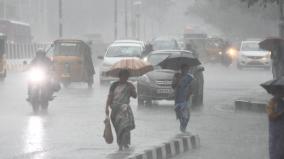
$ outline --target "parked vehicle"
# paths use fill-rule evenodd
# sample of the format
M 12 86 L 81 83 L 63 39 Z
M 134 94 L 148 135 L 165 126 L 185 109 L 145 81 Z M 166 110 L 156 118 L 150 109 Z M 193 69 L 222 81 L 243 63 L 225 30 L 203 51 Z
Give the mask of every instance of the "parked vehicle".
M 100 71 L 100 80 L 101 84 L 102 84 L 109 82 L 114 81 L 117 79 L 115 77 L 107 76 L 106 73 L 110 68 L 112 65 L 119 61 L 123 59 L 127 59 L 136 58 L 141 59 L 143 53 L 144 47 L 144 46 L 142 43 L 138 42 L 113 42 L 108 48 L 104 56 L 105 57 L 100 57 L 98 58 L 103 59 L 102 66 L 101 64 Z M 130 79 L 134 80 L 136 79 L 132 78 Z
M 54 63 L 54 67 L 56 74 L 57 78 L 67 87 L 70 83 L 75 82 L 85 82 L 87 83 L 89 88 L 91 88 L 93 84 L 93 77 L 95 73 L 95 72 L 91 56 L 91 51 L 88 45 L 83 41 L 75 39 L 61 39 L 54 41 L 54 42 L 51 48 L 49 49 L 48 54 L 51 55 L 52 59 Z
M 249 40 L 247 41 L 242 41 L 241 45 L 237 62 L 237 68 L 240 69 L 246 68 L 249 67 L 261 68 L 270 69 L 271 67 L 271 57 L 270 59 L 271 52 L 264 50 L 259 47 L 259 40 Z
M 32 41 L 31 27 L 30 24 L 23 22 L 18 21 L 8 20 L 1 19 L 0 22 L 0 32 L 6 35 L 7 39 L 8 42 L 15 43 L 31 43 Z
M 158 64 L 172 54 L 178 53 L 182 51 L 187 53 L 192 54 L 191 52 L 182 50 L 160 50 L 151 52 L 148 56 L 143 59 L 150 63 L 154 66 L 154 70 L 138 78 L 137 86 L 138 92 L 138 104 L 141 106 L 145 104 L 150 106 L 153 100 L 174 100 L 174 91 L 172 88 L 172 81 L 173 77 L 176 72 L 173 70 L 159 68 Z M 191 72 L 194 76 L 195 80 L 193 82 L 194 89 L 192 99 L 192 103 L 195 107 L 203 104 L 203 91 L 204 79 L 203 75 L 204 67 L 200 65 L 191 68 Z
M 5 56 L 6 51 L 5 47 L 6 41 L 6 36 L 4 34 L 0 34 L 0 80 L 4 80 L 6 78 L 7 74 L 7 68 L 6 66 L 7 64 Z

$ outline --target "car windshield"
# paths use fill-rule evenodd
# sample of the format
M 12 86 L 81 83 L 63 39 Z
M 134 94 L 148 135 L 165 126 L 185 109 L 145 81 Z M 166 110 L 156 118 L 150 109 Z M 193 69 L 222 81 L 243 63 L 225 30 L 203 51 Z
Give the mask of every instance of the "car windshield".
M 148 56 L 148 62 L 152 64 L 154 66 L 158 65 L 160 63 L 170 55 L 168 54 L 152 54 Z
M 177 45 L 176 45 L 175 41 L 171 40 L 158 40 L 160 41 L 155 41 L 153 44 L 153 49 L 156 50 L 173 50 L 177 49 Z
M 109 48 L 107 52 L 106 57 L 141 57 L 141 47 L 137 46 L 113 46 Z
M 79 43 L 58 43 L 60 44 L 56 44 L 55 47 L 54 51 L 54 55 L 59 56 L 79 56 L 80 54 L 80 47 Z
M 241 50 L 242 51 L 262 51 L 264 50 L 260 48 L 258 42 L 249 42 L 245 43 L 242 43 Z

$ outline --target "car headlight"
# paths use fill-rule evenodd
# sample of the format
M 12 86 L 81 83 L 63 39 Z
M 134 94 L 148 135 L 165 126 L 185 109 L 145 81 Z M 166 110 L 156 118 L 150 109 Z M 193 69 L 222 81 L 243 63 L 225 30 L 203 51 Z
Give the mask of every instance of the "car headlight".
M 150 83 L 151 81 L 148 76 L 144 75 L 139 78 L 141 80 L 138 80 L 146 83 Z
M 237 50 L 233 48 L 229 48 L 231 49 L 228 49 L 227 53 L 231 58 L 235 58 L 237 55 Z
M 105 63 L 103 63 L 101 69 L 104 71 L 108 70 L 112 65 Z
M 145 56 L 143 59 L 144 62 L 147 62 L 148 60 L 147 56 L 146 58 Z
M 271 52 L 268 52 L 265 57 L 265 58 L 269 59 L 271 56 Z
M 34 68 L 32 68 L 29 73 L 29 79 L 32 83 L 33 82 L 39 83 L 45 81 L 47 77 L 44 70 L 42 68 L 36 67 Z

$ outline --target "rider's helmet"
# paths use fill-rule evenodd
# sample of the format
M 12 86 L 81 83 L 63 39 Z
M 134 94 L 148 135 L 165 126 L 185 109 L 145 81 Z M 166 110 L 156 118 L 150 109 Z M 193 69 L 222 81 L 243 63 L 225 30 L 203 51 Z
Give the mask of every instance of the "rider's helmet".
M 46 51 L 44 49 L 40 48 L 41 49 L 37 49 L 36 54 L 37 57 L 42 57 L 46 56 Z

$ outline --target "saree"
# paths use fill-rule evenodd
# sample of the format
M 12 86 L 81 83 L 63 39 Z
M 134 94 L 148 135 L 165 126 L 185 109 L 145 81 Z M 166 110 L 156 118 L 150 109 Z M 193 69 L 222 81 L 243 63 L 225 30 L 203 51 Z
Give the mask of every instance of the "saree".
M 130 100 L 130 83 L 127 83 L 122 85 L 118 85 L 118 83 L 114 83 L 111 89 L 112 92 L 114 97 L 113 102 L 111 106 L 112 111 L 111 114 L 111 120 L 115 129 L 116 134 L 117 138 L 117 144 L 120 146 L 126 146 L 130 145 L 130 131 L 134 129 L 135 128 L 135 124 L 134 117 L 131 107 L 129 106 Z
M 274 120 L 269 120 L 269 149 L 270 159 L 284 159 L 284 115 L 281 115 L 280 117 Z M 277 101 L 277 105 L 275 109 L 272 111 L 278 112 L 280 112 L 279 113 L 284 111 L 284 103 L 283 99 L 278 99 Z
M 179 83 L 175 91 L 176 96 L 175 99 L 175 110 L 177 118 L 180 122 L 180 130 L 183 132 L 185 132 L 190 118 L 189 103 L 188 92 L 190 88 L 191 90 L 191 83 L 193 79 L 192 75 L 190 75 L 189 73 L 179 79 Z

